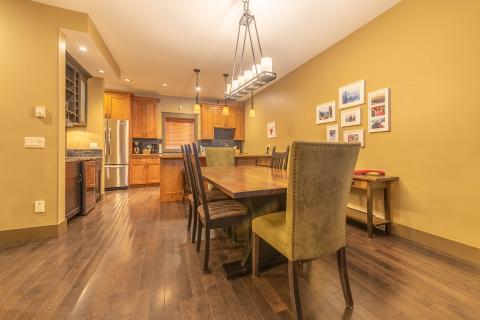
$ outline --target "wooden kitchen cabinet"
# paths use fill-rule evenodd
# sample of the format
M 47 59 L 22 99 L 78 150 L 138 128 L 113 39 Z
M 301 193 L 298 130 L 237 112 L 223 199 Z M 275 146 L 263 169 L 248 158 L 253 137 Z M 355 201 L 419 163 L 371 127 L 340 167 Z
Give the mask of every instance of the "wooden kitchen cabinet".
M 135 185 L 160 184 L 160 160 L 159 156 L 152 155 L 154 156 L 141 156 L 131 157 L 130 164 L 130 185 L 135 186 Z
M 132 138 L 158 138 L 157 129 L 157 105 L 159 101 L 158 99 L 145 98 L 139 97 L 134 97 L 132 111 L 131 116 L 132 134 Z
M 73 162 L 66 162 L 65 181 L 65 214 L 67 220 L 74 216 L 81 212 L 82 208 L 82 188 L 81 161 L 75 161 Z
M 104 117 L 109 119 L 124 120 L 130 120 L 131 98 L 131 94 L 127 93 L 113 92 L 105 92 L 104 97 Z
M 206 140 L 214 138 L 214 127 L 227 128 L 236 128 L 234 140 L 244 140 L 244 129 L 245 125 L 244 120 L 244 107 L 229 106 L 229 115 L 223 115 L 223 106 L 215 105 L 211 105 L 203 104 L 201 111 L 201 138 Z

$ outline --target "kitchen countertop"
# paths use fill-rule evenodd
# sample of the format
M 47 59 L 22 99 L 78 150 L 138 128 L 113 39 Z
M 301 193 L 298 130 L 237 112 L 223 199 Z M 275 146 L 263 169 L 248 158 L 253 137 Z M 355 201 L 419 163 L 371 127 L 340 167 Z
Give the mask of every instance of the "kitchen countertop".
M 104 157 L 100 156 L 75 156 L 71 157 L 67 157 L 65 158 L 65 162 L 70 162 L 83 161 L 94 160 L 101 159 Z
M 241 154 L 235 154 L 235 158 L 267 158 L 272 156 L 269 154 L 254 154 L 245 153 Z M 163 153 L 158 156 L 163 159 L 180 159 L 182 158 L 182 154 L 180 153 Z M 200 158 L 205 158 L 205 155 L 199 155 Z

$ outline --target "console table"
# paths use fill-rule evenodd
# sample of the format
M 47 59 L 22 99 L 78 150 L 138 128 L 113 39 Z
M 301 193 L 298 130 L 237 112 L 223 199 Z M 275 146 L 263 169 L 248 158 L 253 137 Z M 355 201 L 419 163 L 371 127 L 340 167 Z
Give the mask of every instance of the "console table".
M 367 212 L 348 207 L 347 212 L 347 218 L 357 222 L 363 223 L 367 225 L 368 238 L 373 238 L 374 229 L 378 226 L 384 225 L 386 234 L 390 234 L 391 230 L 390 192 L 390 183 L 396 181 L 400 178 L 392 176 L 381 176 L 359 175 L 354 175 L 352 182 L 352 189 L 359 189 L 365 191 L 367 199 Z M 379 189 L 383 190 L 383 197 L 385 212 L 385 219 L 373 215 L 373 199 L 374 191 Z

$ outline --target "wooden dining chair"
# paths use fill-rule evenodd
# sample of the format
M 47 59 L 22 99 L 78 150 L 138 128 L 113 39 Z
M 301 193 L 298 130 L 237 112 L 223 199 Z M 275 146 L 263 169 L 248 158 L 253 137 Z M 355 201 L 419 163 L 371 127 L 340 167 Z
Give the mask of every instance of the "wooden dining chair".
M 276 146 L 274 146 L 272 150 L 272 157 L 270 165 L 271 168 L 280 169 L 286 170 L 288 166 L 288 162 L 290 146 L 287 146 L 285 152 L 277 152 L 276 150 Z
M 222 200 L 213 202 L 209 202 L 207 199 L 197 148 L 195 142 L 192 145 L 193 150 L 192 163 L 196 194 L 199 201 L 198 214 L 198 225 L 196 249 L 197 253 L 200 249 L 202 234 L 202 228 L 205 227 L 205 241 L 204 264 L 204 271 L 208 271 L 208 267 L 210 244 L 210 231 L 213 229 L 234 227 L 240 225 L 249 217 L 249 210 L 239 202 L 232 199 L 228 200 Z
M 189 187 L 192 191 L 187 198 L 189 203 L 189 207 L 188 222 L 187 228 L 189 232 L 193 221 L 192 232 L 192 242 L 195 242 L 197 226 L 199 201 L 197 197 L 197 193 L 195 191 L 195 185 L 194 181 L 192 164 L 191 159 L 192 150 L 190 145 L 186 145 L 182 148 L 184 157 L 185 170 Z M 230 199 L 226 194 L 219 190 L 215 190 L 211 191 L 207 191 L 206 196 L 207 202 L 211 202 Z
M 298 262 L 314 259 L 318 257 L 336 252 L 340 280 L 347 307 L 353 307 L 353 300 L 350 289 L 346 265 L 345 214 L 349 192 L 351 185 L 354 167 L 358 156 L 360 145 L 347 143 L 326 143 L 294 142 L 292 146 L 291 161 L 288 171 L 287 202 L 286 211 L 273 213 L 256 218 L 252 222 L 252 274 L 255 278 L 258 274 L 259 239 L 261 238 L 288 258 L 288 272 L 290 292 L 295 319 L 302 319 L 302 313 L 300 295 L 297 277 Z

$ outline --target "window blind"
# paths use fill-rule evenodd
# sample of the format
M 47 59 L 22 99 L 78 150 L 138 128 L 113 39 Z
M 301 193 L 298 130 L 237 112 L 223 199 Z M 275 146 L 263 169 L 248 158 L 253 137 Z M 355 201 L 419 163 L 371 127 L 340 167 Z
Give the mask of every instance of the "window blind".
M 170 118 L 166 118 L 165 126 L 164 149 L 180 149 L 182 145 L 186 144 L 190 144 L 194 142 L 194 119 Z

